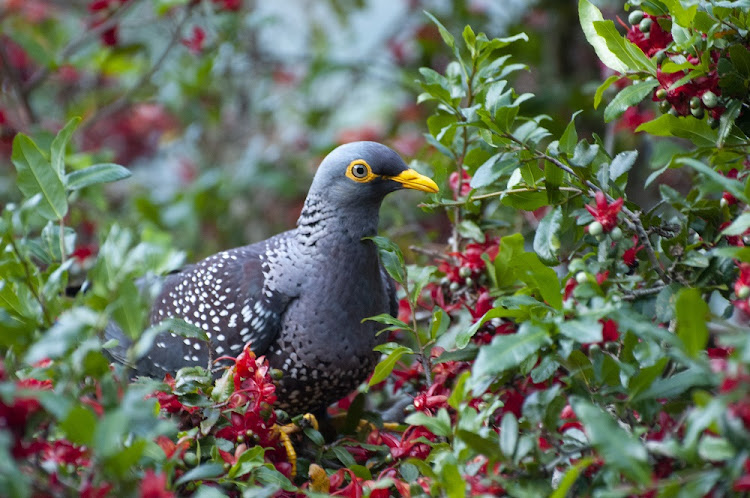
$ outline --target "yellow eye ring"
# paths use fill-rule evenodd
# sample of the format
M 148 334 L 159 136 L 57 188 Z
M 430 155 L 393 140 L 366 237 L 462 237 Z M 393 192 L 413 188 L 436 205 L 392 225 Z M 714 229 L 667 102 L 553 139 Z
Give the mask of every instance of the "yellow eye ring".
M 352 180 L 359 183 L 366 183 L 371 181 L 378 176 L 373 173 L 369 164 L 362 159 L 358 159 L 351 162 L 347 168 L 346 172 L 346 176 Z

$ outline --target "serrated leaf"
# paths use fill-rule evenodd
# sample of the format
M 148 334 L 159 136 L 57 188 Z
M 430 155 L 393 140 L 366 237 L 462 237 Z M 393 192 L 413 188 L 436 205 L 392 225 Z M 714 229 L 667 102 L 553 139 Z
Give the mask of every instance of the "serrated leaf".
M 112 163 L 99 163 L 81 170 L 74 171 L 68 174 L 66 178 L 67 187 L 72 190 L 80 189 L 91 185 L 112 182 L 131 176 L 131 172 L 122 166 Z
M 68 208 L 65 186 L 55 170 L 45 156 L 32 139 L 22 133 L 18 133 L 13 141 L 11 160 L 17 171 L 17 186 L 26 197 L 31 197 L 37 194 L 41 194 L 41 201 L 38 205 L 38 214 L 49 220 L 61 220 L 67 212 Z
M 619 92 L 607 106 L 604 111 L 604 116 L 605 122 L 610 122 L 620 117 L 627 109 L 640 103 L 645 98 L 651 94 L 653 89 L 660 84 L 657 80 L 650 80 L 633 84 L 626 87 Z
M 638 156 L 638 151 L 633 150 L 631 151 L 625 151 L 617 154 L 610 164 L 609 173 L 611 181 L 614 181 L 621 176 L 630 170 L 635 163 Z
M 52 142 L 50 149 L 50 161 L 53 168 L 62 181 L 65 177 L 65 155 L 67 146 L 73 133 L 76 129 L 81 121 L 81 117 L 74 117 L 66 124 L 64 128 L 60 130 Z

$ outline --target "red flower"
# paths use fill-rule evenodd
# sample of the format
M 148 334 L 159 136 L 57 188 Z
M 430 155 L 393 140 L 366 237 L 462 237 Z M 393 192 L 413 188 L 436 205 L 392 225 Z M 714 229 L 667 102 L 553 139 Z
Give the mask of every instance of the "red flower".
M 182 39 L 181 42 L 189 51 L 195 55 L 199 55 L 203 49 L 203 45 L 206 37 L 205 31 L 200 27 L 194 26 L 190 38 Z
M 180 402 L 178 396 L 170 392 L 157 391 L 148 397 L 155 397 L 160 405 L 160 408 L 172 414 L 184 411 L 188 413 L 192 413 L 199 409 L 198 407 L 187 407 Z M 170 391 L 173 391 L 175 387 L 175 380 L 171 374 L 167 373 L 164 378 L 164 382 L 170 387 Z
M 649 110 L 641 110 L 638 106 L 628 108 L 617 122 L 615 129 L 618 131 L 623 130 L 628 130 L 631 132 L 635 132 L 640 125 L 655 118 L 653 111 Z
M 449 185 L 454 194 L 454 199 L 467 196 L 471 191 L 472 189 L 470 185 L 471 177 L 466 171 L 462 170 L 461 173 L 461 188 L 459 193 L 459 176 L 457 172 L 451 173 L 449 177 Z
M 634 237 L 635 241 L 634 246 L 626 250 L 623 254 L 622 258 L 624 263 L 630 268 L 634 268 L 638 262 L 636 257 L 638 252 L 645 247 L 642 245 L 637 245 L 637 238 Z
M 600 222 L 605 232 L 608 232 L 617 226 L 617 216 L 621 209 L 624 201 L 621 197 L 609 204 L 607 201 L 605 194 L 598 190 L 595 195 L 596 208 L 588 205 L 585 206 L 586 208 L 596 221 Z
M 380 436 L 384 444 L 389 447 L 392 457 L 396 460 L 404 459 L 411 457 L 419 459 L 425 459 L 430 452 L 430 446 L 423 442 L 416 440 L 420 438 L 424 438 L 430 441 L 435 441 L 435 436 L 429 430 L 421 426 L 410 426 L 403 434 L 400 440 L 390 434 L 382 433 Z
M 97 486 L 92 485 L 91 481 L 87 481 L 81 488 L 80 493 L 81 498 L 106 498 L 110 491 L 113 487 L 113 485 L 105 482 Z
M 662 29 L 658 22 L 658 17 L 645 14 L 643 18 L 651 18 L 653 22 L 648 32 L 648 36 L 640 30 L 638 25 L 631 26 L 627 34 L 627 39 L 636 45 L 649 57 L 651 57 L 661 50 L 665 49 L 673 40 L 671 33 Z
M 167 476 L 163 473 L 156 474 L 152 469 L 148 469 L 145 474 L 139 486 L 140 498 L 170 498 L 174 497 L 174 494 L 166 489 L 167 485 Z
M 242 0 L 213 0 L 214 4 L 217 4 L 221 10 L 232 11 L 239 11 L 242 6 Z
M 447 400 L 450 393 L 450 390 L 444 386 L 442 382 L 438 383 L 437 380 L 425 391 L 419 393 L 414 399 L 413 403 L 416 410 L 432 416 L 439 408 L 447 408 L 448 406 Z M 442 380 L 445 380 L 444 375 Z
M 619 340 L 619 333 L 617 324 L 614 320 L 610 319 L 605 320 L 600 318 L 599 322 L 602 323 L 602 332 L 603 342 L 613 342 Z
M 76 466 L 88 466 L 90 462 L 87 457 L 88 453 L 85 449 L 74 445 L 66 440 L 57 440 L 47 446 L 42 453 L 42 459 L 46 462 L 51 462 L 57 465 L 63 464 L 65 465 L 70 464 Z
M 575 288 L 578 284 L 577 280 L 574 278 L 569 278 L 566 283 L 564 289 L 564 301 L 566 301 L 571 297 L 573 292 Z

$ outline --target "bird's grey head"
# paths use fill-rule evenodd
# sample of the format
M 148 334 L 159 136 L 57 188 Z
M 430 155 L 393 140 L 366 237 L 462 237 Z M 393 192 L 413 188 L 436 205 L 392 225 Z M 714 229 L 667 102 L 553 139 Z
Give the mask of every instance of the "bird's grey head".
M 369 205 L 378 206 L 387 193 L 404 188 L 413 189 L 429 192 L 438 192 L 438 186 L 430 179 L 409 168 L 397 153 L 382 144 L 363 141 L 342 145 L 333 150 L 321 163 L 311 186 L 309 195 L 324 197 L 328 203 L 340 208 Z

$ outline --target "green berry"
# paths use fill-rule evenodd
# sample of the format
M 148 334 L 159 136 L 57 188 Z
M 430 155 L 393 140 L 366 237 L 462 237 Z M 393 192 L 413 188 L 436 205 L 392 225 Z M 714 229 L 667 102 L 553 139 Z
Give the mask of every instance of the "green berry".
M 461 267 L 459 270 L 459 276 L 462 278 L 466 278 L 470 276 L 471 274 L 472 273 L 470 268 L 466 267 Z
M 745 299 L 749 297 L 750 297 L 750 287 L 748 286 L 742 286 L 737 292 L 737 297 L 740 299 Z
M 726 198 L 722 197 L 720 200 L 720 205 L 722 208 L 726 208 L 728 206 L 728 202 Z
M 187 465 L 191 467 L 195 466 L 198 462 L 198 460 L 197 455 L 193 452 L 186 452 L 183 458 L 183 460 Z
M 614 227 L 611 231 L 609 235 L 610 235 L 611 240 L 616 241 L 620 241 L 623 237 L 623 233 L 620 227 Z
M 712 117 L 707 118 L 707 122 L 710 127 L 710 128 L 714 129 L 718 128 L 720 123 L 719 120 L 716 119 Z
M 675 108 L 673 107 L 669 109 L 668 113 L 674 116 L 679 116 L 679 114 Z
M 590 235 L 596 236 L 601 235 L 603 232 L 603 228 L 602 224 L 598 221 L 592 221 L 588 226 L 588 230 Z
M 639 30 L 643 33 L 649 33 L 651 29 L 653 22 L 650 18 L 645 18 L 639 22 Z
M 452 282 L 449 287 L 449 288 L 451 292 L 455 292 L 459 290 L 460 286 L 457 282 Z
M 713 109 L 718 103 L 718 98 L 716 94 L 709 90 L 702 95 L 701 99 L 706 108 Z
M 644 17 L 644 13 L 640 10 L 635 10 L 630 13 L 628 17 L 628 22 L 632 25 L 640 24 Z
M 576 274 L 575 278 L 578 284 L 582 284 L 588 281 L 588 275 L 585 271 L 581 271 Z
M 589 347 L 589 354 L 591 355 L 598 354 L 601 350 L 601 346 L 600 348 L 599 344 L 591 344 Z
M 701 100 L 698 96 L 693 96 L 690 100 L 689 104 L 691 109 L 696 109 L 700 107 L 701 107 Z
M 667 96 L 667 92 L 666 89 L 662 88 L 659 88 L 656 92 L 655 94 L 656 98 L 660 100 L 664 100 Z
M 663 100 L 659 102 L 659 108 L 662 113 L 666 113 L 670 111 L 672 108 L 670 102 L 666 100 Z
M 657 52 L 656 58 L 656 62 L 660 65 L 664 63 L 664 62 L 667 58 L 667 54 L 665 50 L 664 50 Z
M 699 107 L 697 108 L 692 108 L 691 110 L 691 114 L 695 117 L 702 120 L 705 115 L 705 112 L 703 107 Z
M 473 278 L 467 277 L 464 282 L 465 284 L 465 286 L 469 287 L 473 286 L 474 282 Z
M 571 260 L 569 264 L 569 271 L 578 273 L 577 272 L 581 271 L 585 268 L 585 264 L 583 260 L 579 258 L 574 258 L 576 259 Z

